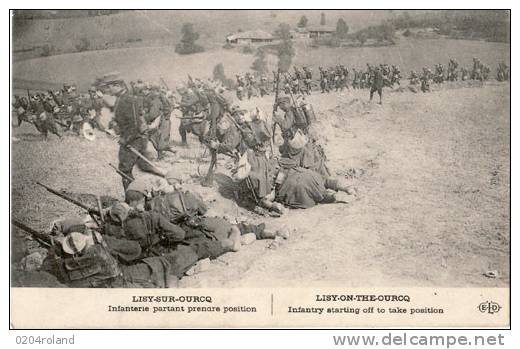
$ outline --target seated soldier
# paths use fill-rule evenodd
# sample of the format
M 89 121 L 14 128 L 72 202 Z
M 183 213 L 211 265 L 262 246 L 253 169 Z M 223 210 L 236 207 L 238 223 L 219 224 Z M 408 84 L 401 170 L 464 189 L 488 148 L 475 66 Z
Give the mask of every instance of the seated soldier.
M 281 213 L 285 212 L 280 204 L 293 208 L 308 208 L 320 203 L 346 202 L 350 201 L 341 193 L 352 195 L 355 191 L 341 180 L 329 177 L 325 178 L 313 170 L 302 168 L 295 160 L 288 158 L 281 158 L 276 165 L 265 157 L 260 156 L 252 150 L 248 150 L 241 158 L 235 171 L 234 176 L 236 180 L 250 182 L 259 198 L 258 203 L 268 209 L 273 209 Z M 327 189 L 341 192 L 337 193 L 330 192 Z
M 308 137 L 298 130 L 292 138 L 281 145 L 279 149 L 281 157 L 293 159 L 301 167 L 309 169 L 319 173 L 325 178 L 330 177 L 330 172 L 326 166 L 326 157 L 322 147 L 313 141 L 309 141 Z

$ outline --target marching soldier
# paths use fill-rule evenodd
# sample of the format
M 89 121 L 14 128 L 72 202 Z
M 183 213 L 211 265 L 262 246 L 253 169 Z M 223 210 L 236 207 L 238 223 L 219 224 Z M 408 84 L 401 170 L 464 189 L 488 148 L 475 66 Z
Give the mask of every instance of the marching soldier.
M 379 104 L 382 104 L 382 97 L 384 81 L 383 73 L 382 72 L 381 67 L 376 67 L 376 68 L 372 70 L 372 73 L 370 79 L 370 101 L 372 101 L 374 92 L 377 92 L 379 96 Z
M 429 68 L 423 67 L 423 73 L 421 77 L 421 90 L 423 93 L 428 92 L 430 92 L 430 82 L 432 74 L 431 70 Z

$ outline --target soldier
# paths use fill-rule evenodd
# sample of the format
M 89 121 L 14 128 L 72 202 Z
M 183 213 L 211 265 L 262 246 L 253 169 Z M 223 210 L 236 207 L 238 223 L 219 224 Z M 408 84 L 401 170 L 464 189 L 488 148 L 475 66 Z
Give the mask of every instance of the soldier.
M 238 74 L 236 75 L 237 85 L 237 89 L 236 94 L 238 99 L 241 100 L 243 99 L 244 93 L 246 88 L 246 84 L 243 78 L 243 77 Z
M 15 110 L 17 117 L 18 124 L 16 125 L 19 127 L 23 121 L 30 123 L 32 123 L 28 112 L 29 110 L 29 103 L 27 99 L 23 96 L 21 97 L 17 95 L 14 95 L 15 99 L 14 103 L 13 104 L 13 109 Z
M 306 90 L 307 94 L 310 95 L 312 90 L 312 68 L 308 67 L 303 67 L 305 79 L 304 82 L 305 82 Z
M 292 138 L 298 129 L 306 132 L 308 126 L 305 117 L 300 109 L 300 111 L 296 110 L 295 106 L 291 102 L 290 97 L 284 96 L 279 98 L 277 102 L 277 106 L 284 112 L 283 116 L 275 115 L 275 122 L 279 125 L 282 132 L 282 136 L 285 142 Z
M 119 160 L 119 170 L 130 178 L 133 178 L 132 173 L 133 167 L 137 164 L 143 170 L 161 176 L 165 174 L 160 170 L 139 159 L 134 150 L 136 150 L 146 157 L 147 153 L 146 148 L 148 141 L 148 133 L 149 129 L 146 121 L 145 114 L 144 105 L 142 97 L 132 95 L 127 89 L 124 81 L 119 78 L 117 74 L 109 74 L 100 82 L 99 87 L 103 89 L 103 94 L 115 97 L 116 101 L 110 101 L 105 95 L 105 101 L 114 107 L 114 120 L 117 124 L 120 134 L 120 144 L 118 156 Z M 123 177 L 122 180 L 125 190 L 130 182 L 127 178 Z
M 175 152 L 170 145 L 170 138 L 171 120 L 170 122 L 171 108 L 169 102 L 161 92 L 160 87 L 156 85 L 152 85 L 149 91 L 150 91 L 145 100 L 147 111 L 146 116 L 147 114 L 146 120 L 150 129 L 149 137 L 151 142 L 158 153 L 158 158 L 161 159 L 165 156 L 165 152 L 169 152 L 173 153 Z
M 410 74 L 409 81 L 410 79 L 410 85 L 418 85 L 419 83 L 419 77 L 416 71 L 414 70 L 412 70 Z
M 444 66 L 440 63 L 436 65 L 436 73 L 434 79 L 435 82 L 439 84 L 444 82 L 445 79 L 444 74 Z
M 321 67 L 319 67 L 320 75 L 320 85 L 322 92 L 323 93 L 327 92 L 328 93 L 330 92 L 328 79 L 329 79 L 327 71 L 323 70 L 323 68 Z
M 501 82 L 503 81 L 507 81 L 509 78 L 509 68 L 504 62 L 500 62 L 497 69 L 497 81 Z
M 474 57 L 473 60 L 473 69 L 471 75 L 471 79 L 483 81 L 483 71 L 484 66 L 478 58 Z
M 198 114 L 203 113 L 203 108 L 201 104 L 200 100 L 197 95 L 191 88 L 187 88 L 185 84 L 181 84 L 177 87 L 177 91 L 181 97 L 179 107 L 182 113 L 182 118 L 178 129 L 180 134 L 183 146 L 187 146 L 187 133 L 191 130 L 191 126 L 193 122 L 202 122 L 202 119 L 195 120 L 194 117 Z
M 423 67 L 423 73 L 421 77 L 421 90 L 423 93 L 428 92 L 430 92 L 430 82 L 432 74 L 431 70 L 429 68 Z
M 57 277 L 60 282 L 70 287 L 93 288 L 118 288 L 122 287 L 151 288 L 163 288 L 175 285 L 176 278 L 170 274 L 170 263 L 167 258 L 162 256 L 143 258 L 133 257 L 132 264 L 120 264 L 117 260 L 117 255 L 102 235 L 81 225 L 76 225 L 71 231 L 54 238 L 56 244 L 50 248 L 47 256 L 42 265 L 41 269 Z M 106 237 L 107 240 L 113 242 L 115 247 L 120 247 L 117 240 Z
M 334 181 L 327 181 L 318 173 L 309 169 L 299 167 L 296 161 L 288 158 L 282 158 L 277 162 L 267 158 L 260 153 L 256 153 L 252 150 L 248 150 L 241 158 L 234 173 L 234 179 L 238 181 L 245 181 L 249 178 L 254 179 L 251 183 L 258 197 L 258 203 L 265 208 L 282 214 L 286 211 L 280 204 L 293 208 L 308 208 L 320 203 L 331 203 L 346 199 L 344 194 L 330 193 L 327 189 L 344 191 L 349 195 L 353 194 L 354 190 L 347 186 L 339 188 Z
M 487 65 L 483 64 L 482 65 L 481 71 L 482 77 L 482 81 L 487 81 L 489 79 L 490 69 Z
M 56 135 L 60 138 L 62 138 L 61 131 L 59 127 L 56 123 L 53 113 L 46 111 L 44 104 L 41 98 L 38 94 L 33 94 L 30 99 L 30 107 L 31 113 L 35 115 L 34 120 L 34 124 L 38 131 L 43 134 L 46 139 L 48 138 L 48 131 Z
M 262 97 L 266 95 L 269 95 L 269 89 L 267 76 L 264 74 L 262 74 L 259 87 L 260 97 Z
M 370 83 L 371 87 L 370 92 L 370 101 L 372 101 L 374 92 L 377 92 L 379 96 L 379 104 L 382 104 L 382 94 L 384 82 L 384 80 L 382 72 L 381 67 L 376 67 L 372 72 L 371 76 L 370 77 Z
M 458 62 L 454 59 L 450 59 L 448 69 L 448 80 L 451 81 L 457 81 L 458 77 L 457 74 Z
M 400 87 L 401 73 L 399 66 L 395 65 L 392 65 L 391 78 L 391 86 L 395 85 L 393 84 L 398 84 Z

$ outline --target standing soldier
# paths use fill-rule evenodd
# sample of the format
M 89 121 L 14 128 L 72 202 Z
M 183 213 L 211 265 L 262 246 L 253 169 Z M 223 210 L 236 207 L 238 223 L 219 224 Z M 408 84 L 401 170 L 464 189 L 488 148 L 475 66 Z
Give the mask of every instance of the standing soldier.
M 478 58 L 474 57 L 473 58 L 473 69 L 471 75 L 471 79 L 476 80 L 482 80 L 482 64 Z
M 328 75 L 327 71 L 323 70 L 323 68 L 321 67 L 319 67 L 320 75 L 320 85 L 322 92 L 323 93 L 327 92 L 328 93 L 330 92 L 328 82 Z
M 370 101 L 372 101 L 374 92 L 378 91 L 377 92 L 379 96 L 379 104 L 382 104 L 382 92 L 384 83 L 384 79 L 383 74 L 381 70 L 381 67 L 376 67 L 378 68 L 373 69 L 370 78 Z
M 305 80 L 304 81 L 306 87 L 306 91 L 308 95 L 310 95 L 312 90 L 312 69 L 308 67 L 303 67 Z
M 185 84 L 181 84 L 177 87 L 177 91 L 181 97 L 179 107 L 182 113 L 182 118 L 178 129 L 180 134 L 183 146 L 187 146 L 187 134 L 190 129 L 190 127 L 194 121 L 193 119 L 197 113 L 198 114 L 201 107 L 200 101 L 197 95 L 191 88 L 187 88 Z
M 392 65 L 391 78 L 391 85 L 398 84 L 400 87 L 401 74 L 399 66 L 395 65 Z
M 499 82 L 506 81 L 509 79 L 509 69 L 507 65 L 503 62 L 500 62 L 497 69 L 497 79 Z
M 409 81 L 410 79 L 410 85 L 418 85 L 419 83 L 419 77 L 416 71 L 414 70 L 412 70 L 410 74 Z
M 457 74 L 458 62 L 454 59 L 450 59 L 448 69 L 448 80 L 451 81 L 456 81 L 458 77 L 457 78 Z
M 259 88 L 260 96 L 261 97 L 266 96 L 264 95 L 269 95 L 269 91 L 268 82 L 267 76 L 264 74 L 261 76 Z
M 100 81 L 100 86 L 103 90 L 104 96 L 106 103 L 114 107 L 114 120 L 118 127 L 120 134 L 120 144 L 118 156 L 119 160 L 119 170 L 128 177 L 133 178 L 132 172 L 133 168 L 136 163 L 144 171 L 150 172 L 160 176 L 164 175 L 163 171 L 145 162 L 138 161 L 140 157 L 134 152 L 137 151 L 146 156 L 146 149 L 148 141 L 148 135 L 149 129 L 146 120 L 143 99 L 141 96 L 132 95 L 127 89 L 124 81 L 120 79 L 116 73 L 108 74 Z M 130 183 L 129 179 L 123 176 L 122 180 L 123 186 L 126 189 Z M 107 98 L 110 96 L 115 97 L 115 98 Z
M 431 91 L 430 90 L 430 82 L 432 73 L 430 69 L 425 67 L 423 67 L 423 73 L 421 77 L 421 90 L 423 93 Z
M 174 152 L 170 146 L 170 138 L 171 120 L 170 122 L 171 107 L 166 97 L 162 94 L 158 85 L 152 85 L 146 101 L 148 110 L 147 114 L 147 121 L 150 127 L 150 140 L 157 152 L 159 159 L 163 158 L 166 152 Z

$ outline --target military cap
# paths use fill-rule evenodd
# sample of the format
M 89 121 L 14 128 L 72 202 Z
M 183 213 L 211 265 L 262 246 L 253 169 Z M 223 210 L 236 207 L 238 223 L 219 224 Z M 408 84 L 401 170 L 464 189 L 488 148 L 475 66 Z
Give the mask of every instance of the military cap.
M 64 252 L 71 255 L 77 254 L 83 251 L 87 244 L 87 236 L 81 233 L 77 232 L 73 232 L 66 236 L 62 243 L 62 247 Z

